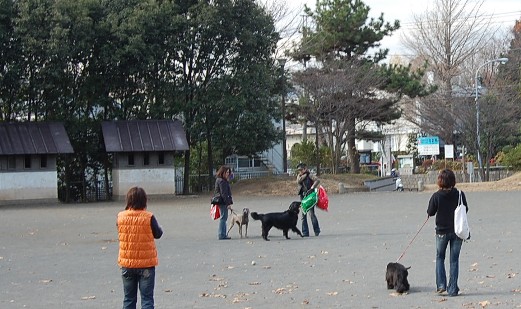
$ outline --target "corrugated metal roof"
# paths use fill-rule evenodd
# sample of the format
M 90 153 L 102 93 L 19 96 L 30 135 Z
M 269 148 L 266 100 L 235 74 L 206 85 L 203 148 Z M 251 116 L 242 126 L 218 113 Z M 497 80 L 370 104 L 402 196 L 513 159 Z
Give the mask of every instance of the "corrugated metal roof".
M 179 120 L 133 120 L 131 121 L 111 121 L 102 123 L 102 128 L 105 146 L 107 152 L 129 152 L 152 151 L 181 151 L 189 149 L 184 128 L 182 124 Z
M 74 152 L 63 124 L 55 122 L 19 122 L 17 123 L 0 123 L 0 155 L 44 154 L 55 154 L 72 153 Z

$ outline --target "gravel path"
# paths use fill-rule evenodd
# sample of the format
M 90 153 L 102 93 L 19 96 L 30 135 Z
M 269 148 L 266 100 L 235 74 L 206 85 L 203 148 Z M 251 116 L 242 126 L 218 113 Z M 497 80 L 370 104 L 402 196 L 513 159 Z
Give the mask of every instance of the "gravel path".
M 160 262 L 156 277 L 156 308 L 450 308 L 521 308 L 521 290 L 519 256 L 521 249 L 518 220 L 521 191 L 506 192 L 475 192 L 467 193 L 472 239 L 463 245 L 460 262 L 460 296 L 451 298 L 434 294 L 434 219 L 430 219 L 400 261 L 411 268 L 409 279 L 412 291 L 405 295 L 397 295 L 387 290 L 384 278 L 386 264 L 398 258 L 425 221 L 427 203 L 431 192 L 415 192 L 359 193 L 330 196 L 330 212 L 317 212 L 322 230 L 320 237 L 301 238 L 290 232 L 291 240 L 283 239 L 281 231 L 272 229 L 269 243 L 261 239 L 259 221 L 250 221 L 247 239 L 240 239 L 236 227 L 231 232 L 232 240 L 217 241 L 217 221 L 210 221 L 208 197 L 177 198 L 170 200 L 151 200 L 149 206 L 166 233 L 157 242 Z M 117 212 L 123 208 L 122 202 L 80 205 L 0 207 L 0 308 L 122 308 L 122 285 L 116 261 L 118 247 L 115 223 Z M 236 196 L 234 208 L 239 209 L 246 207 L 258 212 L 282 211 L 288 207 L 293 197 L 258 197 Z

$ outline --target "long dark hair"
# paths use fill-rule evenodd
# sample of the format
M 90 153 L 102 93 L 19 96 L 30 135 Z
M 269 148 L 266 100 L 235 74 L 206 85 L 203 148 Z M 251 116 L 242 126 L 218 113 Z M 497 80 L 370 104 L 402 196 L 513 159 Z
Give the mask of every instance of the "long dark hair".
M 216 174 L 216 178 L 218 178 L 227 179 L 224 176 L 224 174 L 228 171 L 230 171 L 231 174 L 231 168 L 225 165 L 224 165 L 220 167 Z

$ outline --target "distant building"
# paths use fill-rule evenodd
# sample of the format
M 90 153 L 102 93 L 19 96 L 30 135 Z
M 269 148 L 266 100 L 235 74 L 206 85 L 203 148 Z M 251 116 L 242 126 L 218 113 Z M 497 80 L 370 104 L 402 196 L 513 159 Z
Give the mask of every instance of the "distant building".
M 0 204 L 23 203 L 30 201 L 45 201 L 58 202 L 58 182 L 56 161 L 59 154 L 69 154 L 74 152 L 63 124 L 54 122 L 18 122 L 16 123 L 0 123 Z
M 176 152 L 188 150 L 188 145 L 185 131 L 181 122 L 177 120 L 133 120 L 131 121 L 108 121 L 102 123 L 103 137 L 106 151 L 114 154 L 112 173 L 113 195 L 114 199 L 124 199 L 128 189 L 134 186 L 143 187 L 149 196 L 171 196 L 176 194 L 174 156 Z

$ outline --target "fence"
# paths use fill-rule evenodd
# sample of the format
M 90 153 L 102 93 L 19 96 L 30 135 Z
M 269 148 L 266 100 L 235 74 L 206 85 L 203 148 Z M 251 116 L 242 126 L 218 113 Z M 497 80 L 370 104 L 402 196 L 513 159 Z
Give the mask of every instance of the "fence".
M 93 202 L 109 200 L 112 198 L 112 183 L 109 183 L 109 188 L 106 188 L 104 181 L 86 182 L 77 181 L 75 182 L 69 182 L 67 186 L 59 187 L 58 192 L 58 199 L 63 202 L 69 203 L 76 202 Z
M 405 189 L 417 189 L 420 179 L 425 184 L 436 184 L 437 181 L 438 171 L 430 171 L 425 174 L 401 175 L 402 182 Z M 514 172 L 505 168 L 500 167 L 496 167 L 490 170 L 489 181 L 497 181 L 508 177 L 514 174 Z M 456 178 L 456 183 L 470 182 L 470 179 L 479 179 L 478 172 L 475 168 L 473 175 L 466 174 L 465 172 L 465 176 L 462 171 L 454 171 Z
M 189 187 L 188 194 L 195 194 L 199 193 L 210 192 L 214 190 L 215 176 L 212 176 L 211 180 L 209 183 L 208 174 L 203 174 L 199 175 L 189 175 Z M 272 175 L 271 171 L 239 171 L 234 173 L 234 181 L 238 181 L 247 179 L 251 179 L 265 177 Z M 183 194 L 184 182 L 183 175 L 181 174 L 175 177 L 176 194 Z

